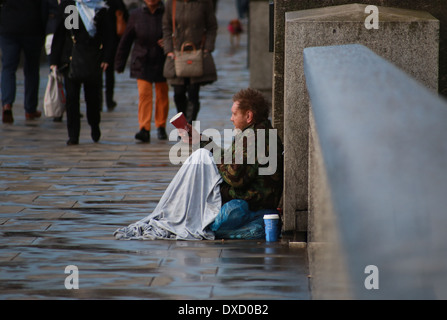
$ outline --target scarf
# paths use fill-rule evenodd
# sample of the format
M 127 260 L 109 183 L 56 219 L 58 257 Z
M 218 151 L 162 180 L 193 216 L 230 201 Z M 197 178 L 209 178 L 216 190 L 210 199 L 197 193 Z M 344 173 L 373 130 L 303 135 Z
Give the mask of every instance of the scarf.
M 77 9 L 80 15 L 82 21 L 88 33 L 92 38 L 96 33 L 96 27 L 94 21 L 94 19 L 96 12 L 103 8 L 107 7 L 103 0 L 75 0 Z

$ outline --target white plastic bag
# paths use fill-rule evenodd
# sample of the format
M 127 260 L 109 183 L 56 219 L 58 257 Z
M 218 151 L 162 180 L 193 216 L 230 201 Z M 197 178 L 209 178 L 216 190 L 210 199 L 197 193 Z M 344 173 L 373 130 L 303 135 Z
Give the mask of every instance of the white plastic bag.
M 56 68 L 53 68 L 50 73 L 48 77 L 48 82 L 45 93 L 44 100 L 44 112 L 46 117 L 61 117 L 65 109 L 65 105 L 66 101 L 63 84 L 62 76 L 57 72 Z

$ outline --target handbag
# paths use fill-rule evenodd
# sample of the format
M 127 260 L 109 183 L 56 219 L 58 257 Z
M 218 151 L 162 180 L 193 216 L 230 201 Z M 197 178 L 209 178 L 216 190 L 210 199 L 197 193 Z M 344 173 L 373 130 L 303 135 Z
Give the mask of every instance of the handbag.
M 46 117 L 61 117 L 65 109 L 66 98 L 65 96 L 62 78 L 62 75 L 54 67 L 48 75 L 48 81 L 44 97 L 44 112 Z
M 196 49 L 195 45 L 191 42 L 184 42 L 181 47 L 181 51 L 174 51 L 175 55 L 175 72 L 178 77 L 199 77 L 203 75 L 203 54 L 201 49 Z M 188 47 L 192 47 L 192 50 L 184 50 Z
M 175 27 L 176 5 L 176 0 L 173 0 L 172 5 L 172 29 L 174 53 L 174 60 L 167 58 L 164 65 L 163 74 L 165 78 L 184 77 L 188 78 L 191 77 L 199 77 L 203 75 L 203 49 L 197 49 L 193 43 L 189 41 L 184 42 L 181 47 L 180 51 L 175 50 Z M 186 50 L 184 49 L 191 46 L 192 50 Z
M 87 42 L 78 42 L 72 32 L 72 39 L 73 43 L 72 50 L 70 58 L 70 64 L 68 73 L 68 77 L 71 79 L 83 82 L 96 77 L 101 74 L 102 46 L 102 44 L 94 44 Z

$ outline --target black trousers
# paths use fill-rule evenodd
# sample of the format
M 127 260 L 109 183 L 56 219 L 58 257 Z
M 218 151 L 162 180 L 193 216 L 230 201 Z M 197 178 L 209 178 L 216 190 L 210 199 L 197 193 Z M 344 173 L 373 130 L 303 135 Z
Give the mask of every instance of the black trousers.
M 107 107 L 111 107 L 113 103 L 114 92 L 115 82 L 115 76 L 114 63 L 112 62 L 108 67 L 104 73 L 105 73 L 105 91 L 106 101 Z
M 79 141 L 80 130 L 81 126 L 80 111 L 80 102 L 81 88 L 83 85 L 84 93 L 84 98 L 86 105 L 86 109 L 87 121 L 91 128 L 99 128 L 101 118 L 102 102 L 102 73 L 99 73 L 97 76 L 93 77 L 87 81 L 82 82 L 71 79 L 67 76 L 63 77 L 65 81 L 66 99 L 67 127 L 69 139 L 72 141 Z
M 199 93 L 200 89 L 200 84 L 190 84 L 189 78 L 185 78 L 185 85 L 173 85 L 174 91 L 174 101 L 176 105 L 177 112 L 183 112 L 187 120 L 190 124 L 197 119 L 197 116 L 200 109 Z

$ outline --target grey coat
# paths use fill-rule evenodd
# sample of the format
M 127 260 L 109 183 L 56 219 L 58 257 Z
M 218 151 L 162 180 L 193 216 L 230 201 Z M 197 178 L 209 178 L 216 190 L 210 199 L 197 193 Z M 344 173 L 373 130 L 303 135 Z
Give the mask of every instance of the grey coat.
M 211 53 L 214 49 L 217 31 L 217 22 L 214 10 L 212 0 L 176 0 L 175 35 L 175 49 L 180 50 L 182 43 L 186 41 L 190 41 L 194 43 L 197 48 L 201 48 L 208 51 L 204 56 L 204 75 L 196 78 L 191 78 L 191 83 L 197 83 L 206 84 L 211 83 L 217 80 L 217 73 Z M 172 0 L 167 0 L 165 11 L 163 18 L 163 29 L 164 49 L 165 53 L 174 52 L 174 47 L 172 35 Z M 168 77 L 169 84 L 174 85 L 184 85 L 184 78 L 172 77 Z M 169 63 L 170 58 L 167 58 L 167 63 Z

